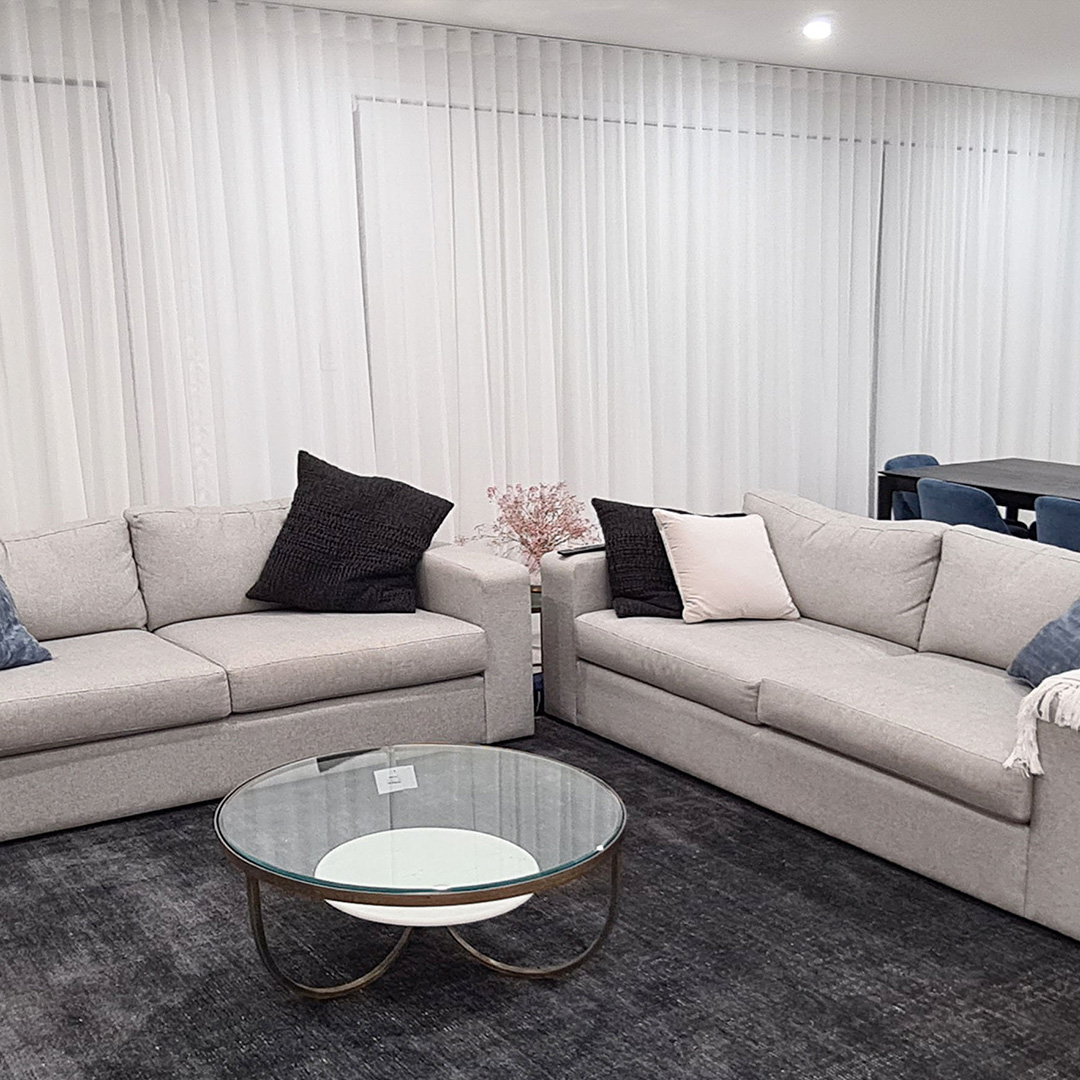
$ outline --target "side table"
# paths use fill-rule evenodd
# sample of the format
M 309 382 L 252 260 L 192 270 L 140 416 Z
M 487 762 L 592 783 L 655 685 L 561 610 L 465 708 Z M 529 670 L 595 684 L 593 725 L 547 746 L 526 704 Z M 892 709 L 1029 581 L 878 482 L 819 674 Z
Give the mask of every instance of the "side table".
M 533 687 L 534 715 L 542 715 L 544 710 L 544 696 L 542 662 L 542 657 L 534 645 L 533 668 Z M 530 585 L 531 613 L 541 619 L 542 603 L 542 585 Z

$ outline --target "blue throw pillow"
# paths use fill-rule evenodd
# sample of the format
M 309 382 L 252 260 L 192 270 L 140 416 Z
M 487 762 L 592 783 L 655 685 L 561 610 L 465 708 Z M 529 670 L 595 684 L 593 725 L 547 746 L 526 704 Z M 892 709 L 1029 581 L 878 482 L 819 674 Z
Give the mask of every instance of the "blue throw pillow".
M 0 670 L 34 664 L 52 659 L 50 652 L 39 644 L 20 622 L 11 593 L 2 578 L 0 578 Z
M 1045 625 L 1020 652 L 1008 668 L 1008 674 L 1025 681 L 1034 687 L 1049 676 L 1080 668 L 1080 600 L 1077 600 L 1063 616 Z

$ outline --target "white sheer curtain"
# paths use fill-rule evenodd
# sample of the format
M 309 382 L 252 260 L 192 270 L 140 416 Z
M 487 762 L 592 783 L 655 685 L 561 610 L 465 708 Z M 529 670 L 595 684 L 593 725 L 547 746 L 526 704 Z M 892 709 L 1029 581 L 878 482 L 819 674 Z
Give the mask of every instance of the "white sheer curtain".
M 747 485 L 772 485 L 863 508 L 868 465 L 873 300 L 881 153 L 871 137 L 877 109 L 872 80 L 851 76 L 767 68 L 579 44 L 399 24 L 379 27 L 365 68 L 387 74 L 357 105 L 378 460 L 436 477 L 440 468 L 474 519 L 485 484 L 561 477 L 581 492 L 706 508 L 736 507 Z M 393 410 L 394 397 L 417 401 L 408 415 Z
M 296 449 L 302 446 L 352 469 L 375 469 L 363 303 L 351 111 L 354 75 L 341 16 L 252 5 L 164 0 L 0 0 L 0 451 L 0 528 L 33 527 L 79 516 L 115 513 L 132 502 L 229 502 L 289 493 L 293 487 Z
M 922 84 L 895 84 L 889 87 L 889 143 L 886 158 L 880 291 L 878 437 L 881 459 L 908 451 L 932 452 L 943 461 L 1004 456 L 1080 461 L 1080 228 L 1080 101 Z
M 109 218 L 115 197 L 107 91 L 92 80 L 37 82 L 6 78 L 0 81 L 0 464 L 0 517 L 5 521 L 39 522 L 85 516 L 92 508 L 122 505 L 132 480 L 138 482 L 138 459 L 129 457 L 124 432 L 131 418 L 130 367 L 119 252 Z
M 115 511 L 132 502 L 238 501 L 288 493 L 300 445 L 352 469 L 394 475 L 453 498 L 459 508 L 449 528 L 464 532 L 488 516 L 487 485 L 565 479 L 578 492 L 715 510 L 733 508 L 746 486 L 772 485 L 862 512 L 872 469 L 886 453 L 925 448 L 945 457 L 1012 452 L 1080 456 L 1068 402 L 1077 398 L 1078 103 L 453 29 L 231 0 L 0 0 L 0 526 L 4 531 Z

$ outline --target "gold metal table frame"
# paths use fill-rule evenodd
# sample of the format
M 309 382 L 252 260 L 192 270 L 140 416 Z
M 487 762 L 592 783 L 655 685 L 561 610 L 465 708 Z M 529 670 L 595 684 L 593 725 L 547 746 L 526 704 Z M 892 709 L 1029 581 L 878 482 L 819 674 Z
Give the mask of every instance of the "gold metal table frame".
M 359 888 L 344 889 L 296 878 L 243 858 L 224 838 L 220 824 L 220 811 L 229 796 L 225 797 L 215 813 L 215 832 L 229 860 L 246 876 L 249 922 L 260 958 L 271 976 L 283 986 L 301 997 L 324 1001 L 339 998 L 367 987 L 387 972 L 400 955 L 416 927 L 407 925 L 389 952 L 370 970 L 344 983 L 330 986 L 313 986 L 295 980 L 281 970 L 271 950 L 265 931 L 261 890 L 263 884 L 271 884 L 284 892 L 314 900 L 403 907 L 448 906 L 506 899 L 516 896 L 548 892 L 607 865 L 610 876 L 608 906 L 605 920 L 596 938 L 583 950 L 569 960 L 543 967 L 527 967 L 509 964 L 488 956 L 465 938 L 456 926 L 443 927 L 473 960 L 504 975 L 528 979 L 554 979 L 571 973 L 599 951 L 611 933 L 617 917 L 621 877 L 622 845 L 625 832 L 625 820 L 615 837 L 601 850 L 572 865 L 505 884 L 459 892 L 427 891 L 405 892 L 365 891 Z M 594 776 L 596 783 L 609 786 Z

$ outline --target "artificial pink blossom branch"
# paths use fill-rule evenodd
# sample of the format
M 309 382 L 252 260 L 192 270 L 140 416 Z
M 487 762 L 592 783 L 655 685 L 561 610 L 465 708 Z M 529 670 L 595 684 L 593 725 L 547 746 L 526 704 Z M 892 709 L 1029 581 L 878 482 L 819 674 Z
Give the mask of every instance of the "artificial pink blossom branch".
M 598 539 L 597 531 L 588 519 L 585 504 L 571 493 L 564 482 L 528 486 L 511 485 L 501 492 L 490 486 L 486 495 L 496 508 L 494 522 L 477 527 L 471 535 L 458 537 L 458 544 L 478 540 L 488 541 L 501 548 L 504 555 L 517 555 L 534 575 L 539 572 L 541 556 L 570 542 L 591 543 Z

